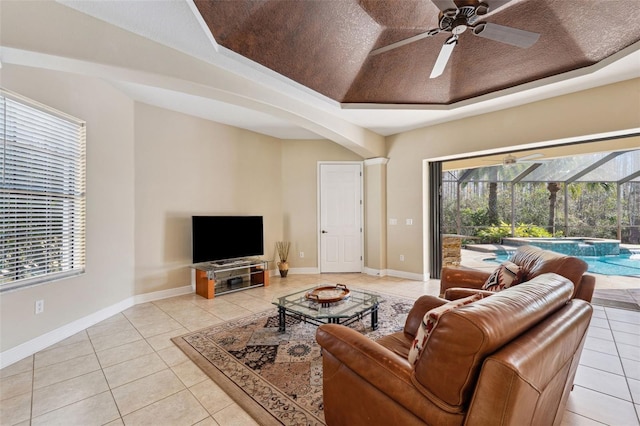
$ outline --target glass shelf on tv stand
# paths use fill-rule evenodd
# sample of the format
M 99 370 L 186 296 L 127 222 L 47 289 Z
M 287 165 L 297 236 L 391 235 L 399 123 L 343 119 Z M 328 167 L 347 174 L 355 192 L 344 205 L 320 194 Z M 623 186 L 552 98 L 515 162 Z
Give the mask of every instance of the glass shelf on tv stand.
M 250 288 L 269 285 L 269 280 L 268 261 L 256 258 L 244 258 L 240 259 L 234 259 L 196 263 L 190 266 L 196 270 L 196 293 L 201 296 L 209 299 L 221 294 L 243 290 Z

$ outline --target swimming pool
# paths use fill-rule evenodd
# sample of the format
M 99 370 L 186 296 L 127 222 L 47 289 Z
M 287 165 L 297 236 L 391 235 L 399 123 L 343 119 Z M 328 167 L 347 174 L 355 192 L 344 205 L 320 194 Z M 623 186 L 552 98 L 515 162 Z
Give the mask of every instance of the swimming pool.
M 631 276 L 640 277 L 640 254 L 622 254 L 614 256 L 578 256 L 588 264 L 588 272 L 598 274 L 608 275 Z M 511 256 L 508 254 L 496 255 L 495 259 L 485 259 L 485 261 L 496 263 L 500 263 L 508 259 Z
M 502 239 L 502 244 L 512 246 L 532 245 L 547 250 L 578 257 L 591 257 L 616 256 L 624 252 L 620 248 L 620 241 L 611 239 L 582 237 L 537 238 L 523 237 L 507 237 Z

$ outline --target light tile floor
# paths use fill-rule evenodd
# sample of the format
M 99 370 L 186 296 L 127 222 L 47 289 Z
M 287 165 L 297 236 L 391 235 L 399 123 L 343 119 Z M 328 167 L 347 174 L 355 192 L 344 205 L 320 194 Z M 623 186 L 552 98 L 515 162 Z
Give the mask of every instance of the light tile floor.
M 339 282 L 384 293 L 414 298 L 424 294 L 438 294 L 439 281 L 420 282 L 390 277 L 375 277 L 359 274 L 291 275 L 287 278 L 272 277 L 271 285 L 224 295 L 208 300 L 192 294 L 137 305 L 19 362 L 0 370 L 0 425 L 137 425 L 256 425 L 253 420 L 173 345 L 169 338 L 211 325 L 272 308 L 272 297 L 321 284 Z M 640 408 L 640 313 L 595 306 L 594 316 L 564 420 L 563 425 L 637 425 Z

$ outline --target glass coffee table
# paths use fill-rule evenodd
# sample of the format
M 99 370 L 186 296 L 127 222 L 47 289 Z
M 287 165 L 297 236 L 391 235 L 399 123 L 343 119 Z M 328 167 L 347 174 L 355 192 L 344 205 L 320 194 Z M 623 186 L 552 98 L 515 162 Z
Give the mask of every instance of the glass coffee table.
M 319 325 L 330 323 L 347 325 L 370 314 L 372 330 L 378 328 L 378 310 L 379 304 L 382 300 L 379 295 L 356 289 L 348 289 L 344 286 L 322 285 L 290 294 L 276 297 L 271 302 L 278 307 L 279 317 L 279 331 L 284 332 L 286 328 L 286 316 L 293 317 L 312 324 Z M 313 297 L 321 293 L 345 294 L 341 300 L 326 302 L 337 298 Z

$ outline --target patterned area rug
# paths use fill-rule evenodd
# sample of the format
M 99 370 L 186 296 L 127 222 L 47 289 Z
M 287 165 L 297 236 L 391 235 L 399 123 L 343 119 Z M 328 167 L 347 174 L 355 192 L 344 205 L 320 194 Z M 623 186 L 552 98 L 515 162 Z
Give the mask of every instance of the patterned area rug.
M 322 367 L 321 350 L 315 340 L 316 326 L 287 316 L 286 332 L 279 332 L 277 310 L 275 309 L 193 332 L 173 339 L 175 344 L 259 423 L 265 425 L 324 425 L 322 397 Z M 369 314 L 348 326 L 371 338 L 375 339 L 403 328 L 407 313 L 413 305 L 413 300 L 384 295 L 379 308 L 379 327 L 375 331 L 371 329 Z

